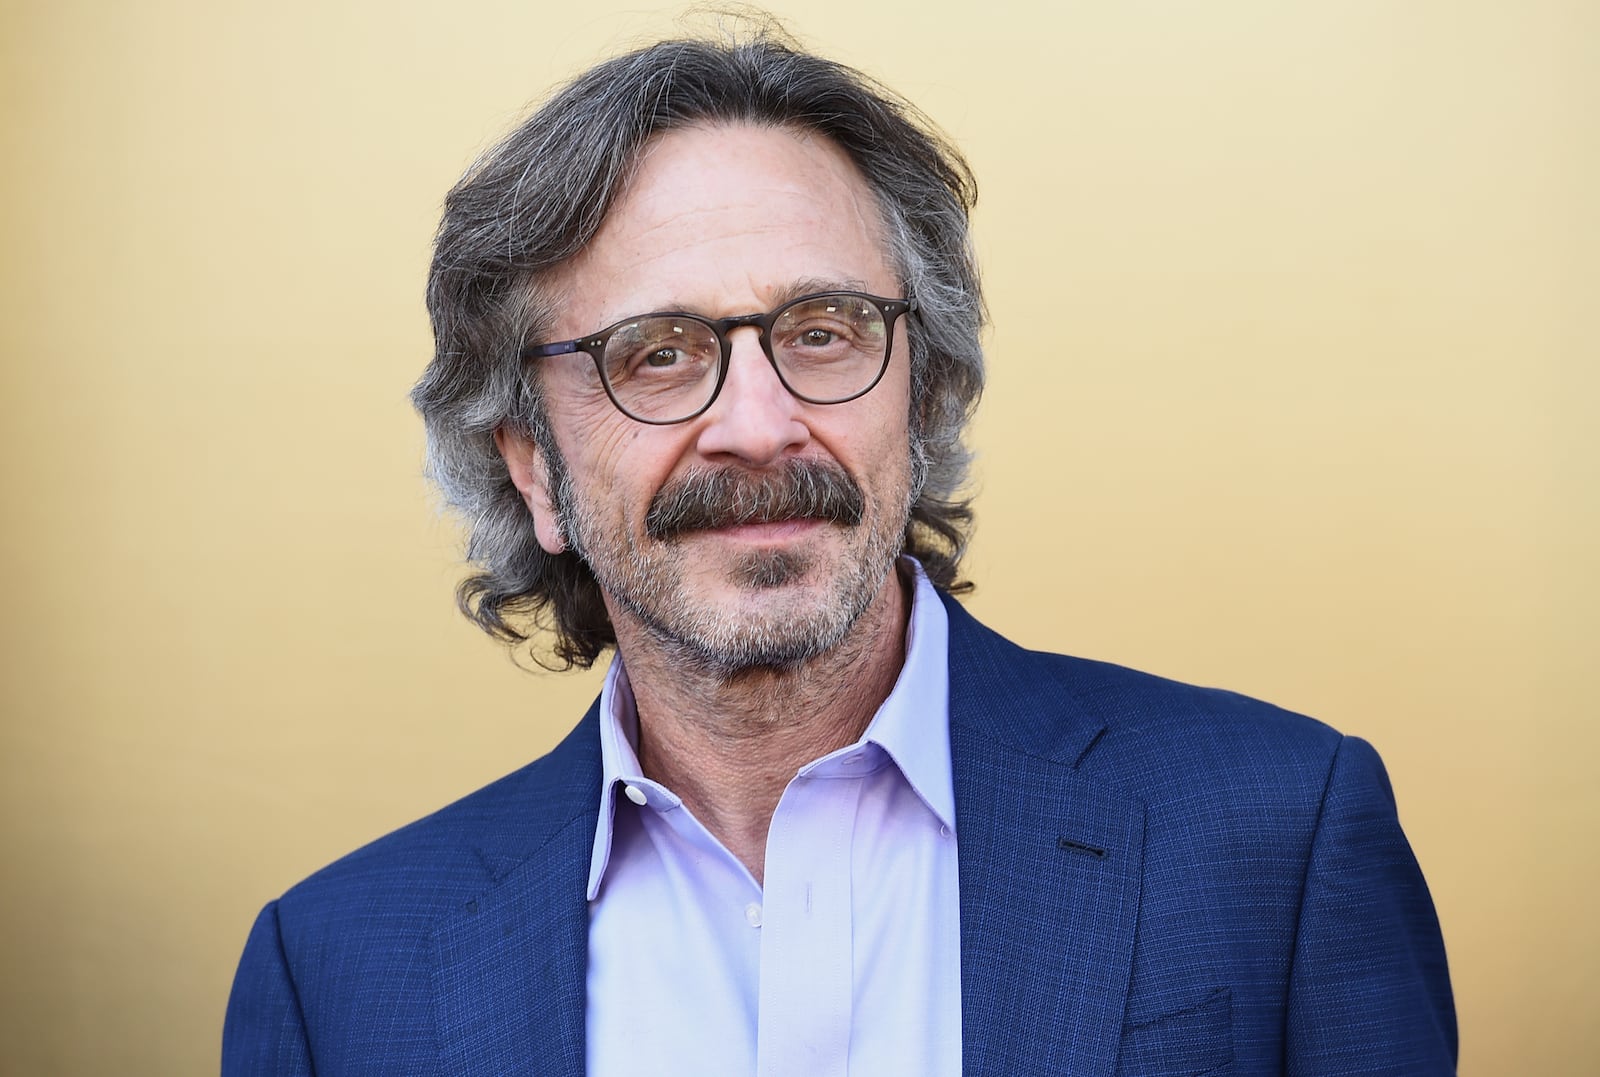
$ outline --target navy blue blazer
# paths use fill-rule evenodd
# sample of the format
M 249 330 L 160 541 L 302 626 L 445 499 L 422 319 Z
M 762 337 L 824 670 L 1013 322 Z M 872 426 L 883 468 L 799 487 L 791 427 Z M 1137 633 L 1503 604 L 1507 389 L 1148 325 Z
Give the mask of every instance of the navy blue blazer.
M 950 600 L 951 733 L 959 856 L 963 1071 L 970 1076 L 1453 1074 L 1457 1037 L 1443 944 L 1426 886 L 1399 825 L 1388 780 L 1373 748 L 1316 722 L 1228 692 L 1190 687 L 1100 663 L 1026 651 L 990 631 Z M 263 910 L 247 942 L 226 1014 L 224 1075 L 560 1075 L 584 1073 L 587 880 L 602 769 L 594 708 L 549 756 L 324 868 Z

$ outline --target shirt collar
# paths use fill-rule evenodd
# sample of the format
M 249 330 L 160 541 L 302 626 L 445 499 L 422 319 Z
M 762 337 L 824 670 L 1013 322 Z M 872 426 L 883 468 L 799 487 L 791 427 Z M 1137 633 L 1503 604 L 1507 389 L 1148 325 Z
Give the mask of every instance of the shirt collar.
M 907 625 L 904 662 L 897 681 L 858 742 L 830 755 L 847 754 L 865 744 L 874 744 L 891 758 L 908 784 L 943 825 L 954 831 L 955 817 L 949 734 L 948 614 L 920 564 L 909 557 L 904 559 L 914 572 L 911 613 Z M 588 900 L 595 900 L 611 854 L 616 798 L 620 786 L 634 786 L 660 811 L 678 807 L 682 802 L 668 790 L 644 777 L 636 755 L 638 721 L 635 700 L 620 653 L 614 656 L 602 687 L 599 710 L 602 764 L 601 800 L 588 880 Z

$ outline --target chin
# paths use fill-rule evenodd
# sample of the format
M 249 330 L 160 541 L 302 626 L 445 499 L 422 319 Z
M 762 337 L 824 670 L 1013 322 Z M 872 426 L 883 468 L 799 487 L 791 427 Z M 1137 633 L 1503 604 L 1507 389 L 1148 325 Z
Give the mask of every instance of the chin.
M 713 624 L 700 626 L 704 631 L 680 632 L 664 642 L 685 662 L 707 673 L 726 679 L 754 671 L 787 671 L 799 668 L 834 651 L 846 637 L 855 619 L 824 615 L 794 619 L 768 617 L 748 618 L 720 615 Z
M 814 563 L 789 551 L 764 551 L 742 557 L 734 569 L 732 594 L 685 603 L 661 616 L 645 618 L 653 635 L 685 663 L 725 679 L 752 670 L 792 670 L 833 652 L 846 638 L 876 597 L 878 588 L 861 585 L 867 581 L 847 576 L 824 581 L 812 579 Z

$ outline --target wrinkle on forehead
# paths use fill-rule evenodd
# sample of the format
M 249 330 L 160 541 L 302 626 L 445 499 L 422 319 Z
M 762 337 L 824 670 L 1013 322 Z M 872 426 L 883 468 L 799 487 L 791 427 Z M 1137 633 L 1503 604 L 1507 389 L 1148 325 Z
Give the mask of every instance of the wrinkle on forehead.
M 740 124 L 695 125 L 662 133 L 649 140 L 594 238 L 575 258 L 551 275 L 552 290 L 558 297 L 560 336 L 576 336 L 646 311 L 680 309 L 712 316 L 728 316 L 768 309 L 802 293 L 850 285 L 850 290 L 871 290 L 860 274 L 870 267 L 890 267 L 877 199 L 852 160 L 826 136 L 801 128 Z M 685 248 L 693 248 L 692 269 L 679 270 Z M 777 268 L 785 261 L 804 270 L 786 273 Z M 711 309 L 713 296 L 730 309 Z M 730 156 L 743 153 L 752 157 L 745 163 Z

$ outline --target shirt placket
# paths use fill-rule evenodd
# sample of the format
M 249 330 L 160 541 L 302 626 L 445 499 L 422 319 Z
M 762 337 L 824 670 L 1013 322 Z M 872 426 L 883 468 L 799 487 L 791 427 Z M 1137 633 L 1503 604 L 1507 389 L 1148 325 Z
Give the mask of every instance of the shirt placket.
M 854 987 L 852 937 L 851 851 L 861 783 L 853 778 L 797 777 L 784 792 L 769 829 L 761 920 L 761 951 L 756 1070 L 758 1077 L 843 1077 L 847 1074 Z

